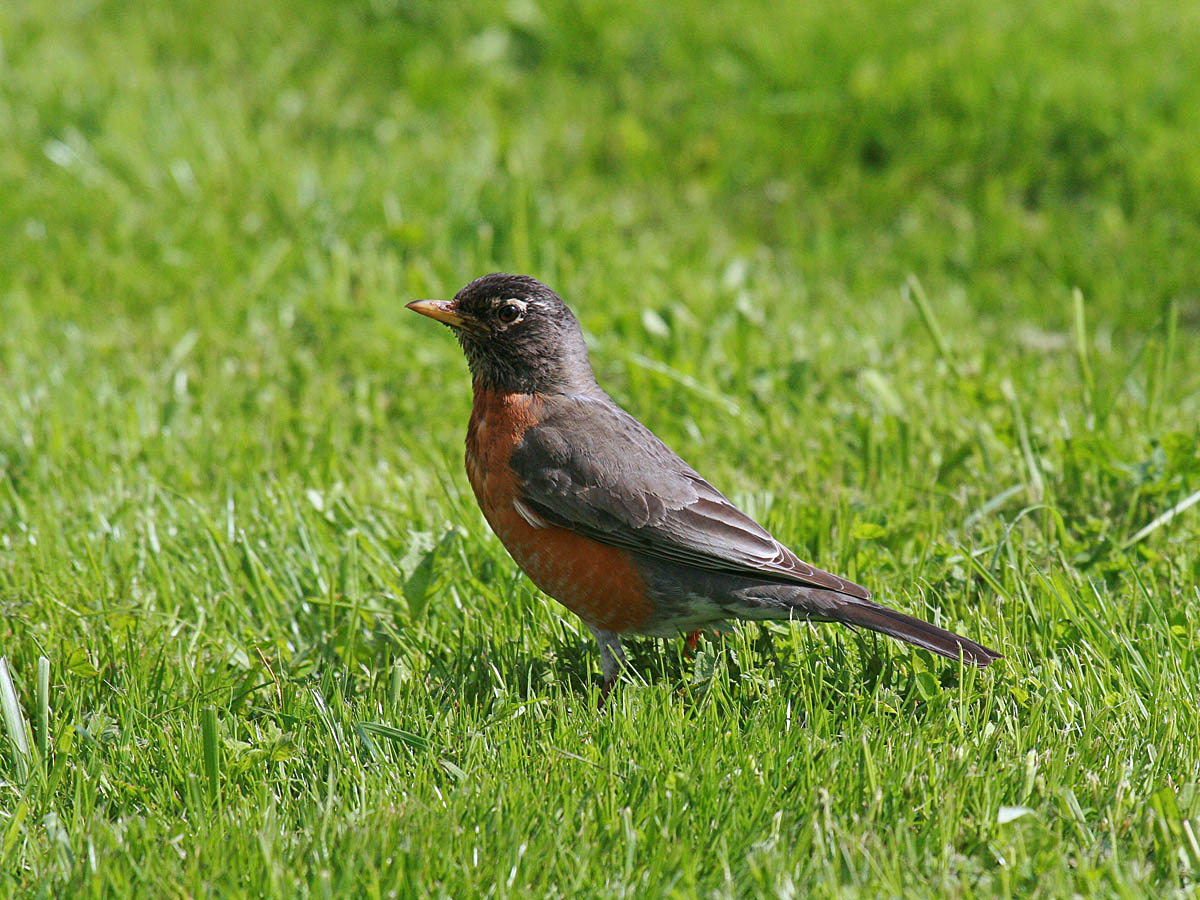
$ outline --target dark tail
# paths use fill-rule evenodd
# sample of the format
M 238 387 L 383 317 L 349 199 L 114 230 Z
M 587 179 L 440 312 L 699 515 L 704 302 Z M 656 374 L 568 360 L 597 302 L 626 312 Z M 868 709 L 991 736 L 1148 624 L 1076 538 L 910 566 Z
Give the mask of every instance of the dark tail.
M 831 617 L 840 622 L 869 629 L 906 642 L 951 659 L 961 659 L 982 669 L 1003 655 L 974 641 L 941 628 L 915 617 L 863 600 L 840 595 Z

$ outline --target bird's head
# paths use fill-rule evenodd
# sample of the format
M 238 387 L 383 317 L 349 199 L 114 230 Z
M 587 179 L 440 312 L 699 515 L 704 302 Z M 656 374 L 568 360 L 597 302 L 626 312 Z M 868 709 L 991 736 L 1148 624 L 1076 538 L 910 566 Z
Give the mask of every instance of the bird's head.
M 564 393 L 585 392 L 595 384 L 580 326 L 569 308 L 554 291 L 532 277 L 497 273 L 475 279 L 460 290 L 451 300 L 420 300 L 407 304 L 407 308 L 449 325 L 464 350 L 474 381 L 485 388 L 523 393 Z

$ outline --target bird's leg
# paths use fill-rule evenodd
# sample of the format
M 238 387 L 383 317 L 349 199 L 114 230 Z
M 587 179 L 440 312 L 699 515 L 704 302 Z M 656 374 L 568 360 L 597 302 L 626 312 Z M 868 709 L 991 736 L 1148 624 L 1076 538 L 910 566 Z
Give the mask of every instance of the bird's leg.
M 601 629 L 588 625 L 596 639 L 600 649 L 603 680 L 599 703 L 599 707 L 603 707 L 605 701 L 616 681 L 621 668 L 627 664 L 618 635 L 614 632 Z

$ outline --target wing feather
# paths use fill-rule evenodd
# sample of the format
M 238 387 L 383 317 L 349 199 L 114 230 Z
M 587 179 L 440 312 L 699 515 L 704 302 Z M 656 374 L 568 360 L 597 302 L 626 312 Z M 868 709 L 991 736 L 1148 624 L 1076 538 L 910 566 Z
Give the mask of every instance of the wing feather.
M 640 423 L 605 396 L 557 398 L 537 426 L 529 429 L 509 462 L 521 482 L 521 502 L 534 518 L 587 535 L 595 540 L 665 560 L 750 577 L 823 588 L 863 599 L 871 597 L 867 589 L 804 562 L 721 494 Z

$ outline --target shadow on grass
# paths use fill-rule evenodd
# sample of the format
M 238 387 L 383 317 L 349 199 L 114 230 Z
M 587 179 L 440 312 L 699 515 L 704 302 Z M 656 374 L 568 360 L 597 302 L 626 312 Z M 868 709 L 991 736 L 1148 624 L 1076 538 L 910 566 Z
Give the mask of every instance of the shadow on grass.
M 684 639 L 635 638 L 624 643 L 629 666 L 616 691 L 667 686 L 686 708 L 698 708 L 714 690 L 731 715 L 749 716 L 767 693 L 783 693 L 821 706 L 836 717 L 857 716 L 866 709 L 890 711 L 902 718 L 920 718 L 955 697 L 962 674 L 958 666 L 918 651 L 887 652 L 883 640 L 857 632 L 827 640 L 814 636 L 798 643 L 761 627 L 748 634 L 702 639 L 695 651 L 689 650 Z M 565 691 L 583 700 L 594 698 L 601 681 L 598 651 L 593 641 L 563 633 L 544 652 L 531 652 L 517 640 L 496 644 L 479 639 L 457 647 L 442 645 L 428 655 L 430 693 L 446 705 L 463 703 L 485 708 L 498 704 L 522 703 Z

